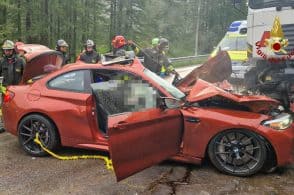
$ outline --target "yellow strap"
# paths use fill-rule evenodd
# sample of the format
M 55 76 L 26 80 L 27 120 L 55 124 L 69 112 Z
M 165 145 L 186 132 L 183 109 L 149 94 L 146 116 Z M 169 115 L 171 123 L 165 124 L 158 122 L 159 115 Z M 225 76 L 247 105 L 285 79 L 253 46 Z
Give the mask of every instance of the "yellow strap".
M 1 85 L 0 86 L 0 93 L 5 94 L 6 92 L 6 87 L 5 87 Z
M 141 50 L 137 47 L 135 47 L 134 51 L 136 56 L 137 55 L 138 55 L 140 51 Z
M 70 160 L 87 159 L 100 159 L 104 160 L 105 164 L 106 164 L 106 168 L 109 170 L 113 170 L 112 161 L 108 157 L 99 155 L 89 155 L 71 156 L 61 156 L 47 149 L 41 142 L 39 138 L 39 134 L 37 132 L 35 137 L 34 142 L 41 146 L 42 149 L 52 156 L 60 160 Z

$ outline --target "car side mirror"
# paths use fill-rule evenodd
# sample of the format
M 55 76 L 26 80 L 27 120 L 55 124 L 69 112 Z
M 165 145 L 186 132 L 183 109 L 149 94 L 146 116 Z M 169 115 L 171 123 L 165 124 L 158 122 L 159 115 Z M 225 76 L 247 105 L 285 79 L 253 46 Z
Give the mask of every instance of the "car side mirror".
M 175 98 L 165 97 L 163 99 L 162 97 L 163 104 L 165 108 L 172 109 L 178 108 L 182 107 L 183 103 L 181 100 Z

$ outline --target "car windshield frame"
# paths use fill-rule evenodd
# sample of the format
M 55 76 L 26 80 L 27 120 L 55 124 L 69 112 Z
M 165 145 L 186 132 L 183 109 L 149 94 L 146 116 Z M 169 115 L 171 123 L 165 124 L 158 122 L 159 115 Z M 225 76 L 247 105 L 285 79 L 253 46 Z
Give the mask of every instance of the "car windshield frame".
M 273 7 L 282 6 L 282 7 L 287 6 L 293 6 L 294 4 L 294 0 L 284 0 L 280 1 L 276 0 L 249 0 L 249 4 L 248 4 L 251 9 L 260 9 Z
M 184 93 L 177 88 L 171 84 L 169 83 L 165 80 L 157 75 L 153 72 L 146 68 L 143 71 L 144 75 L 146 76 L 159 85 L 164 89 L 173 97 L 181 100 L 185 98 L 187 96 Z

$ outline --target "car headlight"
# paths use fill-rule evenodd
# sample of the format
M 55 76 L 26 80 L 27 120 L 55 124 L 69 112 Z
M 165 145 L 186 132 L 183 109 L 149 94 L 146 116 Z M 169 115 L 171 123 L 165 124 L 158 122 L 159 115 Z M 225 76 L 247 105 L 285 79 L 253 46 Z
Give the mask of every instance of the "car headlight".
M 282 113 L 284 114 L 281 114 L 277 116 L 273 119 L 271 120 L 267 120 L 262 122 L 262 125 L 278 130 L 283 130 L 287 128 L 292 124 L 293 120 L 290 114 Z

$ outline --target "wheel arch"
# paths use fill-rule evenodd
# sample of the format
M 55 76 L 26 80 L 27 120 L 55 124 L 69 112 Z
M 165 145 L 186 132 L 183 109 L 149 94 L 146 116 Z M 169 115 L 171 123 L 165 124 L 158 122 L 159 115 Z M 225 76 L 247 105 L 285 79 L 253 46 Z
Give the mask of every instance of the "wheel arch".
M 256 134 L 257 136 L 265 142 L 265 145 L 267 150 L 267 154 L 266 161 L 264 167 L 267 168 L 273 167 L 277 165 L 277 156 L 276 151 L 275 149 L 267 138 L 259 133 L 250 129 L 242 128 L 228 128 L 230 129 L 225 129 L 221 131 L 218 132 L 218 133 L 211 137 L 206 146 L 204 159 L 207 160 L 209 159 L 208 152 L 208 148 L 211 142 L 217 135 L 226 131 L 235 130 L 242 130 L 249 131 Z M 270 150 L 274 152 L 272 154 L 270 151 Z M 273 162 L 270 162 L 271 161 Z M 266 167 L 267 166 L 269 167 Z
M 31 113 L 27 113 L 21 117 L 17 124 L 17 134 L 18 132 L 19 126 L 22 120 L 26 117 L 30 115 L 39 115 L 44 117 L 50 121 L 54 126 L 57 134 L 58 136 L 58 143 L 61 144 L 61 139 L 59 130 L 57 126 L 53 120 L 46 114 L 41 112 L 29 112 Z

